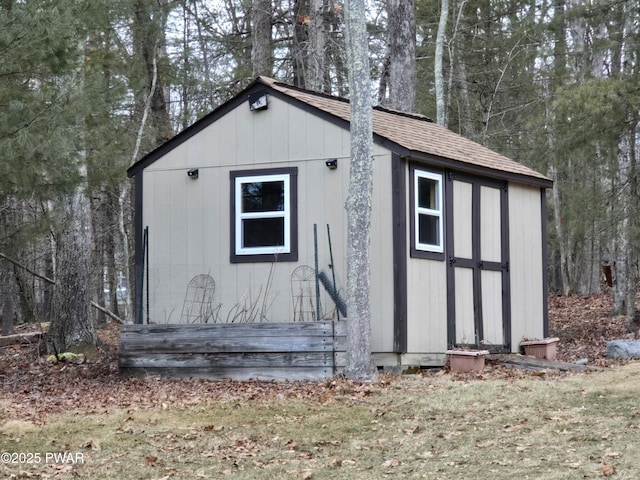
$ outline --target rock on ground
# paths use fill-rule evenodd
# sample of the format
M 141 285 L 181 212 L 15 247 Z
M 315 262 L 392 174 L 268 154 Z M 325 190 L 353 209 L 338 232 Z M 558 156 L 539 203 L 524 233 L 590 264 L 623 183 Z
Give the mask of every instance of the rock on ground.
M 626 358 L 640 358 L 640 340 L 614 340 L 607 342 L 606 351 L 606 357 L 615 359 Z

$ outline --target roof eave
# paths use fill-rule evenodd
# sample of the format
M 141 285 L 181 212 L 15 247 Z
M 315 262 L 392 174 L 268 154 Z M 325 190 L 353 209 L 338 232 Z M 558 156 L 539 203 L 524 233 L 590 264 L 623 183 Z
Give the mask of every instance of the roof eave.
M 539 176 L 529 175 L 486 167 L 479 165 L 471 164 L 454 159 L 439 157 L 434 155 L 426 154 L 423 152 L 411 151 L 409 157 L 417 161 L 426 163 L 466 173 L 519 183 L 544 188 L 552 188 L 553 184 L 552 180 L 541 175 Z
M 423 152 L 408 149 L 380 135 L 374 134 L 374 141 L 378 144 L 391 150 L 402 157 L 433 166 L 455 170 L 461 172 L 524 184 L 544 188 L 553 188 L 553 180 L 541 175 L 540 176 L 528 175 L 475 165 L 449 158 L 441 157 Z
M 137 161 L 127 169 L 127 176 L 132 178 L 158 159 L 213 123 L 221 117 L 235 108 L 240 104 L 246 100 L 248 94 L 254 90 L 264 88 L 274 92 L 271 86 L 258 77 L 245 88 L 229 100 L 220 105 L 215 109 L 178 133 L 166 142 L 162 144 L 147 154 Z

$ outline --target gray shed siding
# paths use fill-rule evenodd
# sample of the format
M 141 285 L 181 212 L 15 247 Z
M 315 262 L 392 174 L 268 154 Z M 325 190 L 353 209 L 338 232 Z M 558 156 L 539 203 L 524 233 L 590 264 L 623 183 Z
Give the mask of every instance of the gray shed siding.
M 317 224 L 319 269 L 336 278 L 338 290 L 346 296 L 346 201 L 348 192 L 350 141 L 346 102 L 273 83 L 268 110 L 252 112 L 240 95 L 142 160 L 131 169 L 141 196 L 137 198 L 137 268 L 141 272 L 140 233 L 145 226 L 149 228 L 149 277 L 150 311 L 137 319 L 159 324 L 187 322 L 182 314 L 189 280 L 200 274 L 210 275 L 216 283 L 212 304 L 217 322 L 290 322 L 310 319 L 293 316 L 296 298 L 291 279 L 293 271 L 301 265 L 315 267 L 313 226 Z M 374 175 L 371 259 L 372 353 L 377 364 L 443 365 L 450 342 L 464 343 L 475 335 L 474 301 L 482 307 L 485 339 L 517 351 L 521 339 L 543 337 L 547 332 L 545 271 L 544 189 L 552 183 L 539 174 L 423 120 L 387 111 L 374 111 L 378 122 L 374 136 Z M 298 245 L 296 261 L 234 263 L 231 258 L 231 172 L 295 167 L 297 182 L 297 227 Z M 456 213 L 444 228 L 455 242 L 438 255 L 413 257 L 411 241 L 411 167 L 442 173 L 451 181 L 445 187 L 452 195 L 446 208 Z M 336 320 L 334 304 L 321 286 L 322 320 Z M 471 259 L 479 256 L 494 266 L 473 274 Z M 333 273 L 330 264 L 326 224 L 332 229 Z M 450 269 L 450 254 L 468 261 L 459 268 Z M 474 299 L 474 275 L 481 276 L 481 295 Z M 338 168 L 330 171 L 324 163 L 329 159 L 338 159 Z M 187 170 L 198 168 L 198 179 L 187 176 Z M 508 261 L 507 274 L 500 274 L 500 262 Z M 453 148 L 464 141 L 464 151 Z M 138 302 L 142 304 L 143 292 L 137 292 Z M 504 318 L 508 325 L 501 331 Z
M 149 228 L 150 321 L 157 323 L 179 323 L 189 280 L 199 274 L 209 274 L 216 283 L 214 302 L 219 322 L 247 320 L 250 316 L 254 321 L 294 321 L 291 276 L 294 269 L 301 265 L 314 266 L 314 224 L 318 225 L 318 246 L 320 269 L 331 275 L 326 224 L 330 225 L 335 270 L 338 287 L 343 293 L 346 289 L 346 212 L 344 207 L 348 188 L 349 156 L 349 131 L 271 96 L 268 111 L 253 112 L 243 103 L 145 168 L 143 172 L 143 224 Z M 298 262 L 230 264 L 230 171 L 271 169 L 281 167 L 298 167 Z M 390 154 L 388 150 L 376 146 L 374 161 L 374 188 L 371 255 L 376 260 L 372 265 L 372 346 L 374 351 L 393 351 L 392 231 L 387 226 L 391 220 L 391 187 L 388 181 Z M 333 303 L 321 287 L 322 310 L 330 318 L 335 318 Z M 324 162 L 332 158 L 338 158 L 338 169 L 329 171 Z M 200 172 L 197 179 L 190 178 L 186 171 L 195 167 Z M 254 309 L 255 315 L 244 313 Z

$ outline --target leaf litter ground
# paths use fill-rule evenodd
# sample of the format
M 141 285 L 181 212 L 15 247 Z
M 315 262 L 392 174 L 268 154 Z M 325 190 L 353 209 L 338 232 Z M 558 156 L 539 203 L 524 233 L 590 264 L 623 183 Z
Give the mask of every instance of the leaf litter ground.
M 164 379 L 121 379 L 117 371 L 117 324 L 100 331 L 103 343 L 100 356 L 82 364 L 48 364 L 38 355 L 36 345 L 0 348 L 0 450 L 12 454 L 17 462 L 0 463 L 0 478 L 177 479 L 186 478 L 324 478 L 365 479 L 393 477 L 404 478 L 597 478 L 614 475 L 618 478 L 640 478 L 636 452 L 640 446 L 640 363 L 610 363 L 603 358 L 606 340 L 630 335 L 623 320 L 607 317 L 610 306 L 605 295 L 550 298 L 552 335 L 560 336 L 559 359 L 569 361 L 583 358 L 605 367 L 601 372 L 585 374 L 532 373 L 491 365 L 481 374 L 452 374 L 443 368 L 405 377 L 382 375 L 378 381 L 364 384 L 336 378 L 318 382 L 246 382 Z M 24 463 L 18 455 L 39 452 L 41 462 Z M 68 453 L 70 457 L 44 463 L 46 453 Z

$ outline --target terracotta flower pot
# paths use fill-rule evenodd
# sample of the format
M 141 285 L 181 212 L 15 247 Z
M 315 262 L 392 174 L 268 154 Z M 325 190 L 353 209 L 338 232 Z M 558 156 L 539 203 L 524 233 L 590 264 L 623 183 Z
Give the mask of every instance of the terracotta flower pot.
M 542 339 L 528 340 L 520 342 L 520 346 L 524 347 L 525 355 L 533 356 L 539 359 L 556 360 L 557 344 L 559 342 L 559 338 L 555 337 Z
M 469 351 L 463 350 L 449 350 L 445 353 L 449 356 L 450 370 L 456 372 L 478 372 L 482 371 L 485 365 L 485 359 L 484 357 L 490 353 L 488 350 L 473 350 Z

